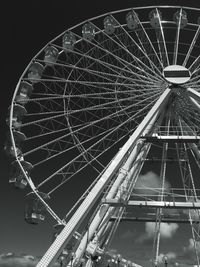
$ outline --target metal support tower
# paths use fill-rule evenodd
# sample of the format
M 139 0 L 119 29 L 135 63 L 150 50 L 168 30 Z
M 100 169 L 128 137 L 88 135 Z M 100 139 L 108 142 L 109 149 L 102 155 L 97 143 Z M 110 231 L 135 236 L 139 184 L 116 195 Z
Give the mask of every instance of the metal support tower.
M 85 199 L 72 217 L 58 236 L 45 254 L 37 265 L 37 267 L 41 267 L 52 266 L 55 261 L 64 248 L 67 242 L 71 237 L 81 223 L 84 219 L 106 186 L 111 179 L 116 173 L 121 166 L 121 165 L 135 147 L 138 140 L 145 130 L 155 115 L 159 115 L 163 110 L 168 101 L 173 89 L 167 88 L 156 102 L 150 111 L 125 144 L 114 158 L 110 163 L 106 170 L 100 175 L 98 181 Z M 103 219 L 99 217 L 97 225 Z M 79 261 L 79 257 L 77 260 Z

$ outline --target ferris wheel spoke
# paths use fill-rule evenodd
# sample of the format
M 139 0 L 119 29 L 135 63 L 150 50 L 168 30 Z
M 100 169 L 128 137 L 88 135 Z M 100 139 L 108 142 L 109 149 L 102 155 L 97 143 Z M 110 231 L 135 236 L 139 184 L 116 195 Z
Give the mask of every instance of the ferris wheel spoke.
M 121 130 L 123 134 L 122 136 L 116 140 L 116 139 L 117 138 L 108 140 L 111 141 L 110 146 L 107 145 L 105 148 L 105 150 L 95 148 L 91 149 L 90 148 L 90 152 L 96 152 L 92 154 L 87 151 L 86 153 L 84 146 L 82 150 L 83 154 L 87 153 L 85 154 L 87 155 L 86 159 L 89 155 L 89 159 L 91 157 L 95 159 L 96 159 L 108 149 L 110 149 L 111 146 L 115 145 L 116 141 L 118 142 L 118 141 L 129 133 L 123 129 L 121 129 Z M 114 127 L 113 127 L 102 133 L 98 134 L 98 136 L 94 137 L 96 136 L 89 137 L 91 138 L 86 141 L 80 142 L 80 145 L 84 145 L 84 144 L 89 142 L 97 138 L 95 137 L 100 137 L 108 132 L 112 131 L 116 128 Z M 75 149 L 75 147 L 70 147 L 69 149 L 65 150 L 53 155 L 47 159 L 45 159 L 37 164 L 35 165 L 41 164 L 55 157 L 65 153 L 68 151 Z M 101 165 L 103 165 L 100 162 L 98 163 Z M 100 153 L 101 151 L 101 154 L 98 154 Z M 96 154 L 98 155 L 96 156 L 95 154 Z M 97 151 L 98 153 L 96 153 Z
M 106 119 L 111 119 L 116 116 L 119 116 L 120 113 L 123 114 L 123 112 L 135 106 L 134 104 L 128 107 L 126 106 L 119 111 L 113 112 L 113 113 L 102 118 L 101 119 L 90 122 L 89 124 L 84 126 L 79 129 L 75 129 L 77 130 L 73 133 L 80 131 L 81 130 L 87 129 L 88 126 L 92 127 L 91 126 L 96 124 L 100 122 L 100 121 L 104 121 Z M 43 148 L 51 144 L 55 143 L 60 140 L 61 140 L 66 137 L 71 135 L 70 131 L 69 133 L 66 134 L 57 138 L 56 138 L 33 149 L 32 150 L 25 153 L 25 156 Z M 142 103 L 146 101 L 149 99 L 155 100 L 155 97 L 159 95 L 158 93 L 156 96 L 154 95 L 144 99 L 138 102 L 138 103 Z M 150 105 L 148 104 L 144 106 L 147 107 Z M 137 112 L 136 111 L 135 116 L 139 113 Z M 142 110 L 141 108 L 140 113 Z M 118 129 L 117 127 L 116 129 Z M 151 102 L 150 103 L 151 105 Z
M 142 115 L 144 115 L 141 113 L 143 113 L 145 109 L 149 108 L 150 107 L 148 106 L 153 104 L 151 103 L 147 105 L 146 105 L 136 113 L 134 113 L 129 119 L 125 121 L 123 119 L 123 125 L 130 121 L 130 119 L 131 117 L 131 120 L 133 120 Z M 78 134 L 80 130 L 80 128 L 77 132 L 77 130 L 73 131 L 73 134 L 77 133 Z M 84 129 L 84 134 L 87 130 L 88 129 Z M 104 130 L 105 132 L 105 128 L 103 128 Z M 96 136 L 95 132 L 94 135 L 95 136 Z M 115 127 L 113 128 L 116 128 L 116 124 Z M 114 132 L 113 130 L 112 132 Z M 87 137 L 89 137 L 88 135 Z M 119 126 L 120 128 L 120 125 Z
M 199 75 L 195 76 L 196 77 L 189 79 L 191 80 L 187 83 L 186 87 L 188 87 L 186 88 L 191 87 L 198 91 L 200 87 L 199 79 L 200 75 Z
M 119 85 L 119 86 L 121 85 L 128 86 L 133 83 L 127 83 L 117 82 L 113 83 L 103 82 L 91 82 L 84 80 L 78 80 L 76 81 L 68 79 L 63 79 L 62 81 L 64 84 L 68 83 L 75 84 L 77 83 L 85 85 L 99 85 L 97 84 L 102 85 Z M 61 80 L 62 79 L 56 80 L 56 78 L 53 80 L 52 80 L 48 78 L 41 78 L 40 81 L 45 82 L 61 82 Z M 142 80 L 142 76 L 140 81 L 139 79 L 138 82 L 142 82 L 142 83 L 146 80 Z M 29 81 L 28 79 L 24 79 L 24 81 Z M 150 85 L 152 85 L 152 82 L 149 82 Z M 152 81 L 151 78 L 150 81 Z M 148 82 L 147 80 L 146 84 Z M 136 75 L 138 74 L 133 74 Z M 137 81 L 136 79 L 135 81 Z
M 37 138 L 39 139 L 46 136 L 51 135 L 52 135 L 52 129 L 48 128 L 45 128 L 45 130 L 47 130 L 45 133 L 43 132 L 39 134 L 30 136 L 31 137 L 26 137 L 26 141 L 33 140 L 33 139 L 37 139 Z M 53 134 L 58 134 L 58 133 L 66 131 L 65 127 L 61 128 L 63 129 L 54 129 Z
M 155 29 L 157 38 L 157 40 L 160 52 L 160 57 L 162 60 L 163 67 L 165 67 L 169 65 L 169 59 L 167 49 L 166 42 L 164 34 L 163 25 L 161 19 L 160 14 L 157 8 L 156 7 L 156 11 L 159 24 L 159 27 Z
M 78 125 L 70 126 L 70 127 L 73 133 L 75 133 L 81 130 L 84 130 L 84 133 L 88 132 L 85 130 L 90 127 L 90 123 L 82 123 Z M 33 135 L 32 137 L 27 137 L 26 140 L 29 140 L 42 137 L 49 135 L 52 135 L 52 129 L 44 127 L 45 126 L 40 126 L 42 130 L 43 128 L 49 131 L 44 133 L 43 132 L 37 135 Z M 118 122 L 118 117 L 120 116 L 124 116 L 124 114 L 122 113 L 118 113 L 116 117 L 116 119 L 112 117 L 112 121 L 113 119 L 115 123 Z M 53 133 L 59 133 L 65 131 L 66 131 L 65 127 L 64 129 L 54 130 Z M 99 126 L 95 126 L 101 130 L 105 130 L 105 128 L 103 128 L 98 125 Z M 131 114 L 134 112 L 132 111 L 128 112 L 126 111 L 128 115 L 129 113 Z M 96 123 L 100 122 L 97 119 Z M 123 108 L 127 106 L 122 106 Z M 66 137 L 65 135 L 62 137 Z M 26 153 L 23 155 L 27 155 Z M 144 107 L 146 104 L 145 102 Z M 85 134 L 84 134 L 85 136 L 87 135 Z M 89 137 L 89 136 L 90 135 L 86 136 Z M 56 139 L 55 141 L 57 141 Z
M 199 55 L 189 68 L 190 71 L 193 76 L 194 74 L 196 79 L 196 73 L 198 73 L 200 68 L 199 69 L 200 65 L 200 57 Z
M 96 98 L 100 99 L 109 100 L 113 99 L 113 95 L 123 94 L 130 93 L 130 90 L 112 90 L 109 86 L 108 88 L 104 87 L 101 87 L 101 89 L 105 90 L 105 92 L 99 92 L 79 94 L 62 95 L 54 97 L 53 95 L 43 94 L 44 96 L 45 97 L 36 98 L 38 97 L 28 99 L 27 102 L 37 102 L 41 103 L 43 101 L 55 100 L 59 99 L 60 100 L 74 98 L 88 98 L 88 97 L 92 99 L 92 98 L 96 99 Z M 148 86 L 147 84 L 145 89 L 144 86 L 146 85 L 143 85 L 141 89 L 143 89 L 143 92 L 149 92 L 149 84 Z M 39 113 L 29 113 L 27 115 L 36 115 Z M 134 87 L 131 87 L 131 93 L 134 93 Z M 93 86 L 98 89 L 100 88 L 98 86 Z M 56 111 L 56 113 L 62 112 L 60 111 Z M 139 91 L 136 89 L 135 88 L 135 92 Z M 107 97 L 107 96 L 111 96 L 112 97 Z M 54 111 L 49 112 L 50 113 Z
M 138 50 L 139 51 L 143 54 L 143 58 L 147 60 L 149 67 L 154 69 L 154 73 L 155 73 L 157 77 L 162 79 L 162 74 L 159 69 L 156 65 L 148 55 L 143 45 L 140 41 L 140 45 L 138 44 L 126 29 L 126 28 L 121 25 L 116 19 L 115 17 L 111 15 L 111 16 L 113 19 L 124 33 L 126 34 L 126 37 L 130 38 L 131 43 L 134 43 Z M 118 40 L 123 44 L 123 42 L 125 42 L 125 38 L 120 39 L 118 38 L 122 36 L 117 36 L 117 40 Z M 124 44 L 126 47 L 127 45 L 128 44 Z M 135 53 L 135 51 L 132 52 Z M 143 60 L 142 62 L 144 63 Z M 137 32 L 137 30 L 135 31 Z M 137 35 L 137 33 L 135 34 Z M 132 46 L 131 47 L 132 49 Z
M 70 181 L 76 174 L 80 172 L 84 169 L 89 165 L 95 161 L 99 160 L 97 159 L 99 158 L 106 152 L 114 146 L 115 145 L 114 143 L 109 147 L 105 148 L 105 150 L 100 152 L 97 156 L 92 158 L 91 161 L 88 162 L 78 170 L 75 170 L 74 173 L 71 174 L 67 176 L 68 177 L 64 179 L 56 186 L 50 191 L 47 193 L 50 195 L 53 193 L 66 183 Z M 127 136 L 124 136 L 120 137 L 118 141 L 121 141 L 125 137 Z M 129 133 L 125 134 L 128 135 L 128 134 Z
M 66 67 L 73 70 L 74 72 L 76 71 L 80 71 L 79 75 L 77 75 L 77 76 L 81 75 L 82 77 L 84 73 L 94 75 L 93 79 L 94 78 L 96 78 L 97 81 L 98 79 L 99 78 L 112 82 L 113 82 L 113 78 L 117 78 L 119 77 L 119 72 L 118 75 L 109 73 L 108 72 L 96 71 L 87 67 L 80 67 L 76 65 L 67 64 L 63 62 L 56 62 L 55 65 L 63 67 Z M 128 80 L 132 80 L 131 78 L 121 75 L 120 76 L 122 78 L 124 78 Z M 43 61 L 39 61 L 37 62 L 41 62 Z
M 116 64 L 111 64 L 112 66 L 117 65 L 119 69 L 122 67 L 132 72 L 132 69 L 138 69 L 138 67 L 133 65 L 131 62 L 125 60 L 112 52 L 105 48 L 100 44 L 95 43 L 88 40 L 87 39 L 86 43 L 92 45 L 93 50 L 92 48 L 91 50 L 93 51 L 95 49 L 99 51 L 100 52 L 105 53 L 102 55 L 110 56 L 110 60 L 111 62 L 111 57 L 117 61 L 121 66 L 119 66 Z M 78 35 L 76 35 L 77 38 L 82 38 Z
M 103 67 L 106 68 L 104 67 L 108 68 L 108 70 L 113 72 L 117 75 L 119 75 L 120 72 L 121 74 L 122 68 L 117 66 L 117 64 L 113 64 L 109 63 L 102 58 L 98 59 L 94 57 L 89 56 L 88 53 L 84 55 L 84 57 L 98 63 Z M 141 69 L 137 69 L 139 68 L 135 66 L 134 67 L 136 71 L 140 71 L 140 73 L 136 72 L 134 74 L 142 80 L 142 79 L 146 79 L 150 76 L 147 76 L 145 71 L 144 70 L 142 75 L 141 73 Z M 123 73 L 128 75 L 128 77 L 132 76 L 133 74 L 133 70 L 128 68 L 123 68 Z M 156 77 L 151 76 L 152 80 L 159 80 L 155 78 Z M 81 55 L 81 54 L 76 51 L 73 52 L 73 53 Z M 145 75 L 145 76 L 143 75 L 144 73 Z
M 182 11 L 182 7 L 179 12 L 178 24 L 177 26 L 176 37 L 174 45 L 174 51 L 173 60 L 173 64 L 176 65 L 177 63 L 178 51 L 179 47 L 179 43 L 180 31 L 181 27 Z
M 71 141 L 71 146 L 66 149 L 65 149 L 61 151 L 55 151 L 58 152 L 54 154 L 43 160 L 39 161 L 39 162 L 34 164 L 34 166 L 36 166 L 40 165 L 49 160 L 51 160 L 56 157 L 66 153 L 67 152 L 69 152 L 77 148 L 76 147 L 74 144 L 74 140 L 72 143 Z M 78 143 L 82 146 L 92 141 L 97 139 L 97 137 L 100 137 L 105 134 L 111 131 L 115 128 L 115 126 L 111 128 L 106 130 L 104 128 L 104 132 L 101 132 L 96 135 L 97 136 L 92 136 L 85 134 L 85 136 L 87 139 Z M 24 156 L 28 155 L 25 152 Z M 50 150 L 50 149 L 48 150 L 48 148 L 47 147 L 47 151 L 51 151 Z M 84 149 L 85 151 L 85 148 Z
M 48 177 L 39 185 L 37 186 L 39 187 L 48 182 L 58 174 L 68 167 L 69 166 L 74 162 L 75 162 L 77 159 L 79 163 L 79 160 L 82 156 L 87 153 L 97 145 L 100 143 L 111 134 L 119 128 L 120 128 L 128 122 L 126 121 L 124 122 L 123 122 L 118 126 L 115 127 L 115 129 L 106 134 L 103 138 L 99 139 L 99 140 L 84 151 L 76 157 L 71 161 L 66 164 L 60 168 L 58 170 Z M 137 112 L 137 115 L 145 109 L 148 109 L 151 104 L 152 106 L 152 103 L 151 103 L 147 105 L 141 110 Z M 130 118 L 127 120 L 131 120 L 134 118 Z M 134 115 L 135 117 L 135 114 Z
M 149 54 L 155 55 L 154 56 L 153 58 L 158 68 L 158 65 L 162 71 L 163 68 L 163 65 L 156 51 L 152 42 L 147 33 L 147 32 L 143 26 L 143 25 L 136 13 L 135 12 L 135 16 L 137 17 L 139 23 L 138 27 L 137 36 L 139 40 L 143 45 L 144 47 L 146 44 L 145 51 Z
M 138 77 L 137 79 L 133 78 L 133 73 L 130 77 L 126 76 L 125 76 L 121 73 L 117 72 L 116 74 L 108 73 L 109 72 L 96 71 L 93 69 L 92 69 L 85 67 L 81 67 L 74 65 L 72 65 L 64 63 L 58 63 L 58 62 L 54 64 L 63 67 L 65 67 L 66 66 L 74 71 L 74 70 L 81 71 L 83 71 L 79 73 L 82 75 L 85 73 L 88 73 L 92 75 L 93 75 L 93 79 L 96 78 L 96 79 L 101 78 L 103 79 L 101 80 L 106 80 L 111 82 L 115 81 L 114 79 L 118 78 L 126 80 L 134 83 L 141 80 L 142 79 L 146 78 L 148 82 L 149 78 L 142 76 L 138 74 L 134 74 L 134 76 Z M 152 83 L 154 82 L 152 81 L 151 81 Z M 38 62 L 40 62 L 39 60 Z
M 184 60 L 183 64 L 184 68 L 187 64 L 188 60 L 191 56 L 192 51 L 196 43 L 199 36 L 200 30 L 200 25 L 199 25 L 196 31 L 192 41 L 190 45 L 187 53 Z M 192 68 L 192 64 L 189 68 L 189 69 Z
M 74 99 L 76 102 L 76 99 L 82 98 L 85 99 L 85 98 L 90 99 L 95 99 L 107 101 L 111 101 L 110 104 L 112 104 L 113 99 L 116 98 L 117 95 L 129 93 L 131 92 L 132 98 L 134 97 L 134 93 L 136 93 L 135 99 L 139 98 L 138 94 L 137 96 L 138 87 L 134 92 L 133 88 L 130 92 L 130 90 L 120 90 L 109 92 L 100 92 L 95 93 L 83 94 L 70 95 L 60 96 L 59 99 Z M 63 114 L 63 111 L 52 111 L 48 109 L 48 111 L 42 111 L 45 109 L 41 108 L 41 112 L 34 113 L 30 113 L 30 112 L 25 116 L 29 117 L 41 115 Z M 43 97 L 45 98 L 33 98 L 28 100 L 28 102 L 35 102 L 39 104 L 39 106 L 43 106 L 41 104 L 42 101 L 50 100 L 52 98 L 48 97 Z M 141 96 L 142 97 L 151 93 L 155 93 L 159 90 L 157 89 L 151 90 L 151 92 L 149 92 L 149 85 L 148 88 L 141 88 L 140 86 Z M 119 102 L 124 100 L 121 99 Z M 94 104 L 91 101 L 92 105 Z M 110 102 L 106 102 L 107 104 Z M 123 99 L 126 100 L 126 99 L 127 98 Z M 109 96 L 111 97 L 106 97 Z M 99 106 L 94 106 L 97 107 Z
M 98 66 L 102 66 L 105 70 L 105 67 L 112 73 L 117 75 L 118 77 L 120 72 L 122 72 L 122 68 L 117 66 L 117 64 L 111 64 L 105 61 L 96 58 L 89 55 L 88 52 L 84 54 L 84 58 L 87 59 L 88 59 L 101 65 Z M 149 77 L 150 77 L 152 81 L 156 79 L 155 76 L 149 75 L 147 75 L 146 71 L 142 70 L 144 69 L 139 69 L 137 66 L 133 66 L 137 72 L 134 72 L 134 75 L 138 75 L 137 76 L 141 81 L 144 79 L 149 79 Z M 133 76 L 133 70 L 128 69 L 130 68 L 125 67 L 124 69 L 123 67 L 123 74 L 127 74 L 129 78 L 132 76 Z M 75 51 L 73 51 L 73 55 L 77 55 L 82 56 L 81 52 L 80 54 L 77 50 Z M 57 80 L 55 76 L 54 78 L 54 81 L 58 82 L 59 80 Z M 69 66 L 66 63 L 65 62 L 65 67 Z M 126 66 L 129 64 L 127 61 Z M 146 75 L 145 76 L 141 74 L 142 73 Z M 59 47 L 57 44 L 56 47 Z M 64 83 L 66 81 L 64 80 L 63 80 Z M 45 80 L 48 81 L 48 79 Z M 138 73 L 139 71 L 140 73 Z M 44 82 L 44 79 L 43 80 Z
M 63 98 L 63 97 L 68 98 L 70 98 L 70 96 L 63 96 L 62 94 L 58 95 L 49 94 L 43 93 L 38 95 L 40 96 L 38 98 L 37 93 L 33 93 L 32 96 L 32 98 L 28 99 L 27 102 L 37 102 L 35 103 L 39 102 L 40 103 L 42 101 L 60 100 L 64 99 Z M 18 102 L 20 102 L 19 100 Z M 44 97 L 41 97 L 42 96 Z M 21 101 L 22 103 L 22 100 Z M 57 102 L 56 103 L 57 105 Z
M 42 112 L 34 113 L 29 113 L 25 116 L 28 117 L 30 117 L 44 115 L 52 115 L 59 114 L 63 114 L 63 111 L 54 111 L 56 112 L 50 111 L 46 111 Z
M 138 67 L 141 68 L 145 68 L 149 71 L 147 72 L 151 72 L 155 74 L 160 78 L 162 77 L 160 72 L 160 75 L 157 75 L 157 73 L 153 72 L 150 65 L 150 67 L 149 67 L 141 61 L 139 57 L 135 57 L 134 54 L 135 53 L 130 52 L 130 51 L 127 46 L 128 45 L 124 43 L 126 38 L 125 38 L 126 37 L 130 37 L 130 36 L 127 31 L 126 31 L 122 25 L 120 25 L 118 21 L 112 16 L 111 16 L 117 24 L 120 29 L 125 33 L 125 37 L 124 36 L 123 37 L 123 38 L 120 38 L 120 34 L 119 34 L 116 36 L 115 36 L 117 40 L 114 40 L 114 38 L 111 38 L 111 36 L 105 33 L 105 30 L 103 33 L 106 37 L 107 38 L 113 42 L 121 48 L 122 48 L 122 50 L 130 56 L 130 60 L 131 62 L 133 58 L 135 63 L 135 60 L 138 64 Z M 138 49 L 138 45 L 135 44 L 137 43 L 133 40 L 132 36 L 131 38 L 131 42 L 137 46 Z M 158 70 L 156 66 L 153 64 L 156 70 Z M 100 29 L 98 27 L 94 25 L 98 30 Z M 143 53 L 145 56 L 147 55 Z M 141 51 L 141 48 L 140 49 Z M 148 56 L 147 57 L 148 59 Z
M 94 46 L 96 48 L 104 52 L 106 55 L 110 55 L 111 56 L 116 60 L 122 64 L 123 67 L 127 69 L 131 72 L 133 72 L 133 68 L 134 69 L 138 71 L 143 72 L 153 79 L 156 79 L 155 75 L 150 68 L 148 68 L 145 64 L 141 62 L 139 65 L 138 60 L 138 59 L 131 54 L 131 55 L 135 61 L 133 65 L 130 61 L 131 60 L 127 61 L 121 57 L 116 54 L 113 54 L 113 52 L 105 48 L 99 44 L 93 43 L 87 40 L 87 42 Z M 127 52 L 127 48 L 126 50 L 122 45 L 121 47 L 115 40 L 116 45 L 120 46 L 126 53 Z M 135 65 L 136 61 L 138 65 L 138 66 Z M 148 73 L 147 71 L 148 69 Z
M 77 173 L 77 168 L 75 168 L 74 164 L 79 163 L 84 163 L 84 165 L 80 168 L 82 169 L 86 167 L 86 163 L 87 164 L 92 161 L 87 162 L 84 156 L 85 155 L 87 155 L 92 149 L 97 144 L 95 143 L 90 147 L 86 149 L 80 154 L 75 158 L 74 157 L 73 161 L 69 162 L 64 166 L 63 166 L 55 172 L 50 176 L 46 178 L 43 182 L 38 185 L 37 188 L 39 188 L 48 182 L 57 175 L 65 176 L 68 174 L 70 174 L 70 178 L 73 177 L 74 174 Z M 106 147 L 104 151 L 100 150 L 102 151 L 101 154 L 103 154 L 106 150 L 110 149 L 110 147 Z M 98 142 L 100 143 L 105 138 L 104 136 L 102 140 L 101 138 Z M 95 157 L 91 160 L 93 160 L 99 157 L 100 155 Z M 65 172 L 64 171 L 63 173 L 64 169 L 66 169 Z M 67 180 L 70 180 L 68 179 L 64 178 Z M 114 146 L 114 143 L 113 144 Z
M 29 122 L 25 123 L 22 124 L 21 127 L 25 127 L 25 126 L 33 124 L 37 124 L 48 120 L 59 119 L 57 118 L 73 115 L 76 113 L 80 113 L 84 111 L 92 111 L 104 108 L 109 109 L 113 107 L 113 104 L 119 104 L 119 103 L 127 100 L 138 99 L 142 96 L 144 96 L 146 101 L 147 99 L 148 101 L 148 96 L 146 99 L 146 96 L 150 95 L 150 98 L 154 97 L 154 91 L 151 91 L 148 93 L 145 92 L 144 94 L 133 96 L 135 95 L 125 98 L 119 99 L 115 99 L 115 100 L 100 104 L 91 106 L 85 108 L 72 110 L 69 111 L 64 113 L 52 116 L 47 117 Z M 130 107 L 125 107 L 128 108 Z M 115 110 L 115 107 L 114 108 Z
M 116 94 L 114 95 L 120 94 L 124 92 L 129 93 L 137 93 L 139 89 L 140 90 L 143 92 L 148 92 L 150 87 L 154 91 L 159 90 L 161 89 L 159 84 L 157 85 L 150 83 L 146 82 L 144 83 L 138 82 L 127 84 L 123 83 L 106 83 L 105 85 L 108 85 L 108 87 L 103 86 L 104 84 L 103 83 L 97 84 L 99 83 L 89 83 L 85 81 L 85 84 L 81 83 L 81 85 L 85 85 L 85 90 L 87 93 L 88 89 L 90 89 L 92 93 L 91 94 L 85 93 L 83 94 L 80 90 L 80 96 L 84 98 L 88 96 L 89 98 L 93 97 L 92 94 L 96 95 L 94 94 L 101 94 L 103 97 L 106 90 L 110 95 Z M 116 90 L 116 85 L 122 86 L 122 88 L 125 87 L 125 89 L 121 91 L 120 89 L 118 90 Z M 69 95 L 69 96 L 64 96 L 64 98 L 70 98 L 70 96 L 71 95 L 73 96 L 71 97 L 76 97 L 76 95 L 72 94 Z M 128 90 L 126 89 L 129 88 Z
M 74 83 L 76 83 L 84 85 L 100 85 L 98 86 L 105 85 L 112 85 L 110 86 L 114 85 L 121 86 L 126 86 L 126 87 L 131 85 L 132 83 L 116 82 L 115 83 L 111 82 L 112 83 L 108 82 L 99 82 L 93 81 L 95 82 L 91 82 L 84 80 L 78 80 L 75 82 L 72 80 L 67 80 L 67 82 L 69 82 L 73 84 Z M 140 82 L 142 81 L 137 81 Z M 149 84 L 151 84 L 150 82 Z

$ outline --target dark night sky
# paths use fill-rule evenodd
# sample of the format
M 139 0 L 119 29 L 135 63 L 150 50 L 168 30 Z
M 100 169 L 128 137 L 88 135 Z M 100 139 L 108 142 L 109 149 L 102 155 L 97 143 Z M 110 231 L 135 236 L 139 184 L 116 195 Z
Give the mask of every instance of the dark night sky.
M 33 56 L 48 42 L 53 38 L 68 28 L 84 20 L 106 12 L 122 9 L 134 6 L 161 4 L 193 6 L 200 7 L 200 3 L 197 1 L 186 0 L 182 1 L 168 0 L 164 1 L 138 0 L 126 0 L 122 1 L 104 0 L 98 1 L 92 0 L 65 1 L 65 5 L 62 1 L 27 1 L 26 5 L 15 3 L 11 8 L 8 4 L 0 11 L 5 14 L 1 19 L 1 43 L 2 47 L 1 52 L 1 96 L 0 100 L 1 116 L 0 114 L 1 122 L 0 140 L 1 145 L 0 158 L 0 177 L 1 181 L 0 188 L 0 212 L 1 216 L 0 225 L 0 254 L 8 252 L 25 253 L 35 255 L 39 255 L 43 254 L 49 245 L 51 240 L 52 222 L 50 218 L 44 223 L 39 226 L 34 226 L 26 224 L 23 218 L 24 202 L 23 193 L 15 190 L 8 184 L 9 163 L 2 150 L 5 139 L 6 126 L 5 121 L 8 107 L 11 102 L 11 98 L 18 80 L 23 71 Z

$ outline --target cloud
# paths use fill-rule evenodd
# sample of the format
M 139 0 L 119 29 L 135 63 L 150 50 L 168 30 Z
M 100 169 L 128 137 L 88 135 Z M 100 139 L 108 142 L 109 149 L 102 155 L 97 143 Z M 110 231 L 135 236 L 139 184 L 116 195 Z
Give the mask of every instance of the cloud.
M 148 195 L 152 194 L 157 195 L 160 193 L 162 186 L 162 181 L 158 175 L 151 171 L 150 171 L 143 175 L 141 175 L 139 176 L 135 186 L 134 191 L 138 194 L 143 194 Z M 164 187 L 166 191 L 169 191 L 170 186 L 169 182 L 165 181 L 165 185 Z
M 160 227 L 160 231 L 161 237 L 166 238 L 170 238 L 174 235 L 178 228 L 179 227 L 178 224 L 174 223 L 161 223 Z M 145 230 L 147 238 L 151 238 L 154 237 L 155 232 L 155 228 L 156 224 L 155 222 L 147 222 L 145 226 Z
M 0 267 L 31 267 L 36 266 L 36 265 L 38 261 L 37 259 L 32 259 L 28 257 L 20 256 L 16 256 L 14 255 L 10 256 L 2 255 L 0 258 Z
M 183 248 L 184 254 L 188 256 L 193 259 L 197 258 L 196 257 L 195 252 L 195 246 L 194 241 L 191 237 L 189 240 L 189 242 L 188 246 L 187 246 Z M 196 247 L 198 255 L 200 256 L 200 241 L 196 241 Z
M 0 267 L 35 267 L 39 260 L 38 258 L 30 255 L 16 255 L 13 253 L 6 253 L 8 254 L 4 254 L 0 255 Z M 61 266 L 57 263 L 53 265 L 56 267 Z
M 173 237 L 173 236 L 176 232 L 178 228 L 179 227 L 177 223 L 161 223 L 160 228 L 160 232 L 161 238 L 169 239 Z M 145 225 L 145 233 L 141 236 L 140 236 L 138 241 L 142 243 L 143 242 L 153 239 L 155 235 L 155 229 L 156 223 L 154 222 L 146 222 Z

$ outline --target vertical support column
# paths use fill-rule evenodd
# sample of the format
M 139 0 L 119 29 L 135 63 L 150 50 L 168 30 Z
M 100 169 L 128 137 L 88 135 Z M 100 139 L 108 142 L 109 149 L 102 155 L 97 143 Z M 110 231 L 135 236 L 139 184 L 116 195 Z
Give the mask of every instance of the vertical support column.
M 166 171 L 167 163 L 166 158 L 167 160 L 168 144 L 169 143 L 163 143 L 162 160 L 160 173 L 160 177 L 162 180 L 162 190 L 159 197 L 159 201 L 163 201 L 164 199 L 164 195 L 163 197 L 165 187 L 166 175 Z M 155 225 L 156 232 L 154 237 L 155 253 L 155 264 L 157 267 L 159 254 L 160 244 L 160 230 L 162 219 L 162 208 L 158 209 L 157 210 L 157 214 L 156 227 Z M 170 122 L 170 113 L 168 113 L 167 130 L 167 135 L 169 134 Z
M 179 144 L 179 149 L 177 151 L 178 156 L 179 160 L 182 156 L 184 160 L 185 161 L 179 161 L 179 166 L 181 174 L 186 200 L 187 201 L 192 199 L 192 201 L 197 202 L 197 195 L 192 172 L 189 160 L 186 144 L 184 142 L 183 144 Z M 197 246 L 197 241 L 199 240 L 200 234 L 200 227 L 198 224 L 194 224 L 192 223 L 193 219 L 193 213 L 196 217 L 197 214 L 199 217 L 199 210 L 195 210 L 195 214 L 194 211 L 189 210 L 188 213 L 189 221 L 191 226 L 192 236 L 193 237 L 195 253 L 197 262 L 197 266 L 199 266 L 200 264 Z M 182 124 L 180 120 L 179 119 L 179 124 L 182 128 Z M 176 143 L 177 149 L 178 147 L 178 143 L 177 145 Z
M 171 93 L 171 89 L 167 88 L 156 102 L 152 108 L 149 112 L 145 117 L 141 123 L 127 141 L 107 168 L 102 174 L 99 178 L 98 182 L 93 187 L 88 195 L 82 203 L 66 225 L 62 231 L 57 237 L 45 254 L 37 265 L 37 267 L 43 267 L 52 266 L 61 252 L 64 248 L 66 244 L 70 239 L 73 234 L 87 215 L 100 195 L 103 191 L 107 184 L 113 176 L 124 160 L 129 152 L 135 145 L 137 141 L 140 137 L 142 133 L 157 112 L 160 112 L 167 102 Z

